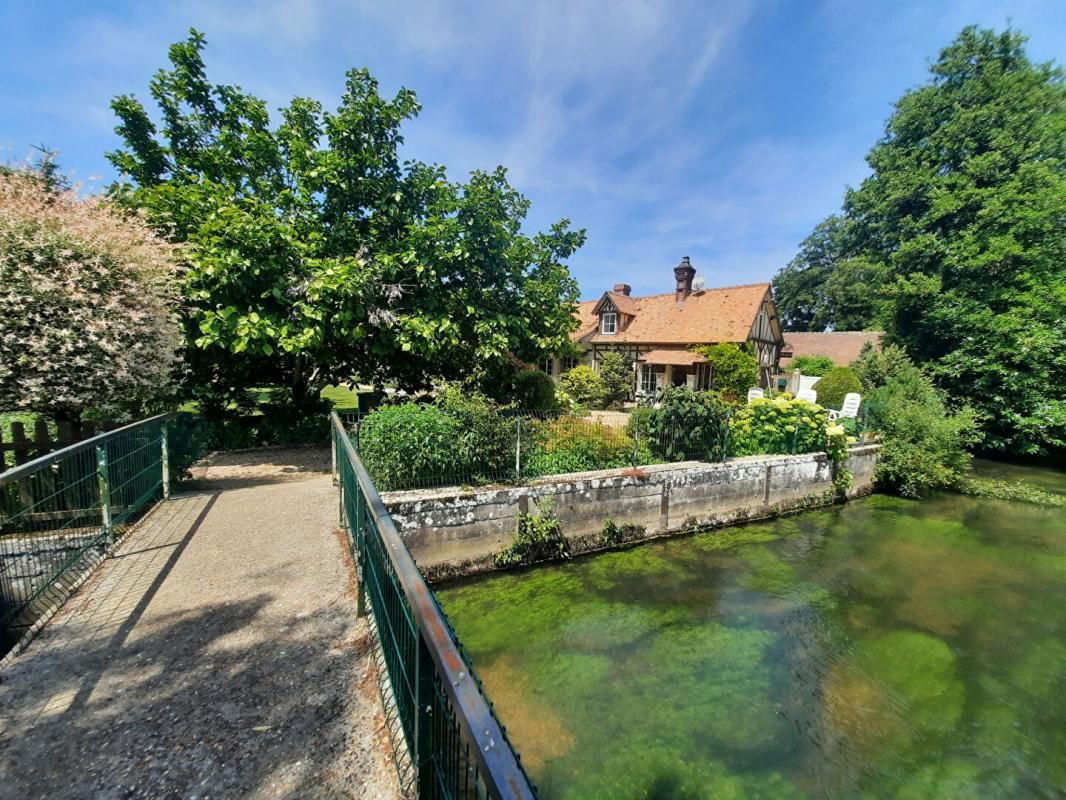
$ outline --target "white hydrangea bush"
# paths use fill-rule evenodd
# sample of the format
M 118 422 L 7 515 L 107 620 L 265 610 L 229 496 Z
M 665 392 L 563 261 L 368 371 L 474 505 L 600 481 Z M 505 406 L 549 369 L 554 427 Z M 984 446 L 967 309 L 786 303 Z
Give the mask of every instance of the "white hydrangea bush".
M 182 338 L 175 293 L 180 261 L 177 248 L 156 236 L 141 220 L 118 211 L 101 198 L 80 198 L 72 191 L 51 191 L 31 171 L 0 171 L 0 411 L 25 410 L 44 413 L 59 419 L 79 419 L 86 411 L 116 417 L 167 395 L 172 389 L 179 363 Z

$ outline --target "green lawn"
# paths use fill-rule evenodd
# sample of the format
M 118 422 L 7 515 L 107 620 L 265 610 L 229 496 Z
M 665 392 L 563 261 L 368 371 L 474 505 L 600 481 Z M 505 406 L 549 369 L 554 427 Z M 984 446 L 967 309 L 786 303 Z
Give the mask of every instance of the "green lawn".
M 329 401 L 334 409 L 341 410 L 350 410 L 358 408 L 358 393 L 347 387 L 337 387 L 331 386 L 323 389 L 321 393 L 322 398 Z M 190 400 L 180 404 L 177 411 L 195 413 L 199 408 L 197 401 Z M 260 403 L 269 402 L 270 389 L 251 390 L 258 391 L 260 396 Z M 1 421 L 4 415 L 0 415 Z

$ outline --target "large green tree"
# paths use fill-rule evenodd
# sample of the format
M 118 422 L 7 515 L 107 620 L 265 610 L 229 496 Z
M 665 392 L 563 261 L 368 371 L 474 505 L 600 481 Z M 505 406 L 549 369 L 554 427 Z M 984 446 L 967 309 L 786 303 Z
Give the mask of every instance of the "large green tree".
M 111 193 L 126 204 L 146 211 L 150 220 L 174 240 L 187 243 L 189 265 L 182 284 L 192 382 L 202 402 L 219 408 L 248 387 L 283 386 L 295 403 L 310 403 L 324 384 L 359 379 L 415 387 L 437 379 L 465 378 L 478 369 L 489 371 L 512 357 L 532 363 L 568 345 L 578 288 L 563 262 L 584 242 L 584 232 L 571 230 L 567 220 L 530 237 L 520 231 L 530 204 L 508 184 L 504 169 L 473 173 L 466 183 L 449 182 L 443 168 L 400 159 L 401 125 L 420 111 L 414 93 L 404 89 L 387 99 L 367 70 L 350 70 L 338 109 L 331 113 L 311 98 L 293 98 L 273 125 L 264 102 L 235 86 L 210 84 L 202 58 L 204 36 L 195 31 L 169 49 L 170 69 L 159 70 L 149 87 L 158 115 L 154 116 L 134 96 L 119 96 L 112 103 L 123 145 L 108 156 L 123 176 Z
M 866 157 L 873 173 L 856 189 L 847 191 L 842 220 L 824 223 L 811 239 L 828 238 L 824 258 L 805 255 L 816 244 L 809 239 L 798 259 L 778 276 L 784 302 L 782 317 L 800 327 L 845 329 L 879 324 L 951 394 L 969 402 L 982 417 L 985 446 L 1017 453 L 1039 453 L 1066 447 L 1066 405 L 1060 394 L 1066 378 L 1066 143 L 1066 87 L 1059 67 L 1031 62 L 1024 49 L 1025 37 L 1014 31 L 997 32 L 968 27 L 940 54 L 927 84 L 903 94 L 886 126 L 885 134 Z

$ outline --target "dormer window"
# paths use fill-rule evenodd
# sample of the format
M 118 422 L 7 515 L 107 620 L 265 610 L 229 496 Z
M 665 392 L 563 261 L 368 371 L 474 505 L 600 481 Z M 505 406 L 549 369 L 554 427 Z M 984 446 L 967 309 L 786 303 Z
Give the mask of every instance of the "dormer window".
M 601 334 L 608 335 L 616 334 L 617 329 L 617 312 L 604 312 L 601 316 Z

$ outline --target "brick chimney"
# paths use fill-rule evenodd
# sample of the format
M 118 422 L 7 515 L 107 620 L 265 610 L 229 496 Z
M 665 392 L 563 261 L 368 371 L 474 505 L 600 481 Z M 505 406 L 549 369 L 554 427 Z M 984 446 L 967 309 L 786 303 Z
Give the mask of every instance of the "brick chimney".
M 618 293 L 622 294 L 626 296 L 630 296 L 631 292 L 631 286 L 624 283 L 614 284 L 613 293 Z
M 696 271 L 691 265 L 689 256 L 684 256 L 678 266 L 674 267 L 674 274 L 676 282 L 676 299 L 678 303 L 683 302 L 688 295 L 691 294 L 693 281 Z

